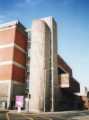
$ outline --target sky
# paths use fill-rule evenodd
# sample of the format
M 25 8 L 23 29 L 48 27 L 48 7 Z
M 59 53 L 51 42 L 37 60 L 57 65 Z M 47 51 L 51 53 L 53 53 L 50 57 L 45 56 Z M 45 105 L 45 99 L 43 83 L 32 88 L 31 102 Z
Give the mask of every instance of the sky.
M 32 20 L 41 18 L 49 16 L 53 16 L 56 20 L 58 27 L 58 52 L 64 59 L 69 65 L 72 69 L 74 78 L 79 81 L 82 86 L 87 86 L 89 90 L 89 87 L 89 44 L 89 0 L 0 0 L 0 23 L 2 23 L 18 19 L 27 27 L 31 27 Z

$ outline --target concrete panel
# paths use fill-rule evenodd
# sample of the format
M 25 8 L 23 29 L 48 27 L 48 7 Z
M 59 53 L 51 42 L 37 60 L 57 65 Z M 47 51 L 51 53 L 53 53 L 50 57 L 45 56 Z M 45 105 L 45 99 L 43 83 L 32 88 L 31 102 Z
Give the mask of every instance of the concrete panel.
M 59 77 L 60 87 L 63 88 L 69 88 L 70 86 L 70 78 L 69 74 L 65 73 L 63 75 L 62 73 Z

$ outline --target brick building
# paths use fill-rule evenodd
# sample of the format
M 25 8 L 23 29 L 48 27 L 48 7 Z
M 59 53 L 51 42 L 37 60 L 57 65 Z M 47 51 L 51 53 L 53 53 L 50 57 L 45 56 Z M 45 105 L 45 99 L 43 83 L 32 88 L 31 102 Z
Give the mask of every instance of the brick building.
M 73 77 L 72 69 L 70 67 L 59 54 L 58 56 L 58 77 L 59 85 L 60 93 L 60 97 L 56 108 L 58 109 L 56 109 L 57 111 L 64 110 L 70 110 L 81 109 L 83 105 L 82 104 L 82 99 L 76 94 L 80 92 L 80 85 L 77 80 Z
M 76 95 L 76 93 L 80 92 L 80 87 L 79 83 L 75 80 L 72 73 L 72 69 L 69 66 L 63 59 L 60 55 L 57 54 L 57 26 L 56 22 L 53 17 L 46 17 L 48 18 L 43 18 L 38 20 L 34 20 L 32 24 L 32 26 L 31 30 L 27 32 L 30 33 L 31 33 L 30 39 L 31 43 L 30 54 L 30 64 L 28 64 L 29 70 L 30 70 L 29 81 L 29 90 L 31 97 L 31 98 L 29 101 L 30 105 L 29 106 L 29 110 L 30 112 L 49 111 L 69 110 L 72 109 L 78 109 L 80 102 L 81 101 L 79 96 Z M 35 72 L 35 76 L 34 74 Z
M 56 22 L 53 17 L 49 17 L 33 21 L 31 29 L 26 29 L 19 21 L 15 21 L 0 25 L 0 106 L 3 101 L 7 103 L 7 107 L 15 106 L 14 102 L 16 94 L 17 95 L 25 95 L 25 89 L 27 88 L 31 97 L 29 100 L 29 111 L 39 112 L 40 111 L 54 111 L 79 109 L 82 108 L 82 102 L 80 97 L 76 94 L 80 92 L 80 86 L 76 79 L 73 76 L 72 70 L 70 67 L 64 60 L 57 52 L 57 26 Z
M 0 102 L 1 104 L 3 100 L 4 101 L 7 103 L 7 107 L 10 107 L 13 102 L 15 96 L 19 94 L 23 94 L 24 93 L 25 81 L 26 60 L 27 44 L 27 33 L 25 32 L 25 28 L 21 23 L 17 21 L 13 21 L 5 24 L 0 25 Z

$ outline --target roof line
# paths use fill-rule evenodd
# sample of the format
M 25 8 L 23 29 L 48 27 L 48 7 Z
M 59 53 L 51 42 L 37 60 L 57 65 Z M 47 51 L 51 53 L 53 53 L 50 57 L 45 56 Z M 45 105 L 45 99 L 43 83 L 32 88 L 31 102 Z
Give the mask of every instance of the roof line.
M 8 27 L 14 25 L 18 24 L 19 21 L 17 20 L 9 22 L 8 22 L 1 24 L 0 23 L 0 28 Z

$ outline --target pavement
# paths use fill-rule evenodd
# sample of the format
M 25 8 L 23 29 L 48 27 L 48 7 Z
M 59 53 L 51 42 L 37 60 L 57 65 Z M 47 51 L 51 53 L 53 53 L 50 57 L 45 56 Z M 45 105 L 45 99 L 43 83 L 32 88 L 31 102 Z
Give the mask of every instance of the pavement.
M 37 113 L 29 113 L 23 112 L 19 113 L 16 111 L 0 111 L 0 120 L 89 120 L 89 111 L 87 110 L 83 111 L 72 111 L 58 112 L 49 112 L 43 113 L 45 112 Z

